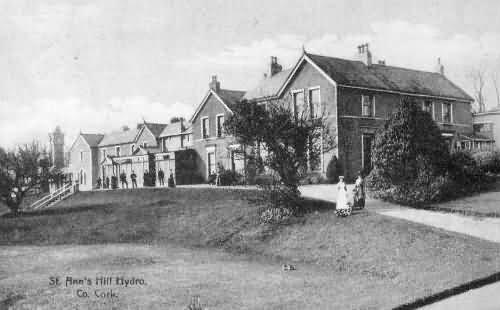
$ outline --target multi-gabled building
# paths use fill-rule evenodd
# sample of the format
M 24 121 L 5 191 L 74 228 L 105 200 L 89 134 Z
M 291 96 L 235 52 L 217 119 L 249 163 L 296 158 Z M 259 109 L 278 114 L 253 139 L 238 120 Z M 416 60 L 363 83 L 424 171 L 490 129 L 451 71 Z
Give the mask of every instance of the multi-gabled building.
M 265 103 L 281 101 L 290 102 L 296 112 L 308 111 L 313 114 L 323 113 L 331 130 L 336 135 L 337 147 L 333 150 L 322 154 L 320 163 L 311 169 L 325 174 L 327 165 L 333 156 L 337 157 L 342 165 L 347 179 L 352 179 L 358 171 L 370 169 L 371 155 L 371 145 L 376 130 L 380 128 L 405 97 L 420 103 L 422 108 L 430 113 L 452 148 L 461 146 L 465 137 L 474 137 L 472 122 L 471 104 L 473 100 L 468 94 L 449 80 L 444 74 L 444 68 L 440 63 L 437 72 L 430 72 L 390 66 L 383 62 L 373 63 L 372 56 L 367 44 L 358 47 L 358 60 L 350 60 L 327 56 L 312 54 L 304 52 L 295 65 L 287 70 L 282 70 L 275 57 L 271 58 L 269 74 L 256 88 L 246 93 L 243 99 Z

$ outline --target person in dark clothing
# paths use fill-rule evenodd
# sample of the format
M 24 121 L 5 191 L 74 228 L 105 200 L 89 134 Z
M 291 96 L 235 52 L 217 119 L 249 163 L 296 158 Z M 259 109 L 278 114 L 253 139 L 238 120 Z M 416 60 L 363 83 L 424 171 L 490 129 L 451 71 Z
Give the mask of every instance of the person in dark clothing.
M 131 175 L 130 175 L 132 183 L 132 188 L 137 188 L 137 176 L 133 170 Z
M 126 176 L 126 174 L 123 170 L 122 173 L 120 175 L 121 188 L 125 188 L 125 185 L 127 189 L 128 188 L 128 184 Z
M 97 180 L 97 187 L 96 185 L 97 189 L 101 189 L 102 181 L 101 177 L 98 177 Z
M 159 185 L 162 186 L 166 185 L 164 184 L 164 180 L 165 174 L 164 176 L 164 171 L 160 168 L 158 172 Z
M 106 176 L 104 183 L 104 187 L 105 189 L 109 189 L 110 184 L 110 180 L 109 175 L 107 178 Z
M 148 170 L 145 170 L 144 174 L 143 175 L 143 185 L 144 187 L 149 186 L 150 186 L 149 181 L 150 177 L 149 179 L 149 174 Z
M 168 187 L 174 188 L 175 186 L 175 182 L 174 177 L 171 169 L 170 171 L 170 175 L 168 181 Z

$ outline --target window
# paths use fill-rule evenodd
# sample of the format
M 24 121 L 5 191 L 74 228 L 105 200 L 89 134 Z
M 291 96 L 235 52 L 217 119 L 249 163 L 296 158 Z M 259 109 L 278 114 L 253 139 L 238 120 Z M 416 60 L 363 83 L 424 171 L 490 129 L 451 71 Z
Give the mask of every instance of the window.
M 309 101 L 311 112 L 311 116 L 312 118 L 316 118 L 321 117 L 322 109 L 320 99 L 320 89 L 318 88 L 312 88 L 314 89 L 309 89 Z
M 433 119 L 434 119 L 433 109 L 433 105 L 432 101 L 428 100 L 425 100 L 423 103 L 423 111 L 430 113 Z
M 442 112 L 442 118 L 444 123 L 451 123 L 452 121 L 452 108 L 450 103 L 443 103 L 442 106 L 443 111 Z
M 473 126 L 474 132 L 485 133 L 491 132 L 493 129 L 492 123 L 476 123 L 478 124 L 473 124 Z
M 212 175 L 216 173 L 215 156 L 215 152 L 210 152 L 207 154 L 208 166 L 207 164 L 208 170 L 208 175 Z
M 362 116 L 369 117 L 373 117 L 375 114 L 375 97 L 372 95 L 362 95 Z
M 148 143 L 147 142 L 143 142 L 142 146 L 143 148 L 147 148 L 148 147 Z
M 374 136 L 371 134 L 363 134 L 362 137 L 362 165 L 364 172 L 369 172 L 371 169 L 371 148 Z
M 303 114 L 308 112 L 304 110 L 305 105 L 304 102 L 304 91 L 302 90 L 298 91 L 296 91 L 292 92 L 293 102 L 294 108 L 294 112 L 297 118 L 298 117 L 303 117 Z
M 223 131 L 224 115 L 218 115 L 216 116 L 217 126 L 217 137 L 222 137 L 223 135 Z
M 119 157 L 120 155 L 120 148 L 118 145 L 115 149 L 116 153 L 116 156 Z
M 204 139 L 209 137 L 209 121 L 208 117 L 204 117 L 203 119 L 202 117 L 202 129 L 201 127 L 202 133 L 202 138 Z
M 83 151 L 81 151 L 80 154 L 80 160 L 83 161 Z

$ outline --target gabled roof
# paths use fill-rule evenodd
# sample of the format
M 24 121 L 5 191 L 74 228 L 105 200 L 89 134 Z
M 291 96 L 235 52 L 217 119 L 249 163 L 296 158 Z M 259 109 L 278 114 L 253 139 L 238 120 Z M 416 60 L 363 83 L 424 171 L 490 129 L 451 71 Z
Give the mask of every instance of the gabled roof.
M 203 108 L 210 96 L 213 96 L 225 106 L 228 110 L 228 111 L 232 112 L 231 108 L 241 100 L 245 93 L 244 91 L 232 90 L 224 89 L 220 89 L 216 93 L 214 90 L 210 89 L 197 108 L 194 113 L 190 120 L 191 123 Z
M 157 123 L 150 123 L 146 122 L 145 125 L 151 132 L 155 137 L 156 138 L 158 138 L 162 132 L 167 126 L 167 124 Z
M 286 80 L 292 71 L 292 67 L 291 69 L 284 70 L 271 76 L 272 77 L 267 77 L 260 81 L 256 88 L 252 89 L 245 93 L 243 99 L 250 100 L 258 98 L 265 98 L 272 97 L 277 94 L 278 91 Z
M 166 126 L 160 135 L 160 137 L 171 136 L 179 135 L 181 134 L 183 129 L 183 125 L 182 122 L 174 122 L 176 123 L 171 123 Z
M 100 143 L 99 144 L 100 147 L 104 146 L 117 145 L 122 144 L 133 143 L 135 140 L 138 134 L 141 129 L 128 129 L 130 130 L 122 131 L 115 131 L 104 135 L 104 137 Z
M 302 63 L 309 62 L 333 83 L 341 87 L 347 87 L 364 88 L 379 91 L 395 92 L 400 94 L 419 95 L 469 101 L 474 101 L 468 94 L 449 80 L 443 75 L 439 73 L 417 70 L 403 68 L 378 64 L 373 64 L 369 66 L 360 61 L 344 59 L 333 57 L 311 54 L 305 52 L 291 71 L 285 70 L 283 75 L 276 75 L 276 78 L 265 79 L 255 90 L 250 91 L 245 95 L 245 99 L 254 100 L 262 99 L 264 97 L 271 97 L 278 96 L 286 87 L 298 70 Z M 276 86 L 282 79 L 285 74 L 284 80 L 278 88 Z
M 90 147 L 97 147 L 99 143 L 100 143 L 104 136 L 103 134 L 87 134 L 81 133 L 82 138 L 87 142 Z

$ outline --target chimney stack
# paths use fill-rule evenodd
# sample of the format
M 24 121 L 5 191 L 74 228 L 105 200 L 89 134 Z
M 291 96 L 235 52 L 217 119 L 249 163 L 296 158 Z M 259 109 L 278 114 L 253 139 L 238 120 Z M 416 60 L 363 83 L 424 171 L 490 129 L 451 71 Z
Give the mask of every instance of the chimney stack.
M 437 61 L 436 72 L 442 74 L 440 75 L 444 75 L 444 66 L 441 62 L 440 57 L 438 57 Z
M 209 88 L 215 92 L 218 93 L 220 90 L 220 83 L 217 79 L 217 76 L 215 75 L 213 75 L 209 84 Z
M 356 48 L 358 48 L 358 56 L 359 60 L 363 62 L 365 65 L 370 66 L 372 65 L 372 56 L 370 51 L 369 50 L 369 44 L 367 43 L 360 45 Z
M 267 76 L 271 77 L 278 73 L 282 71 L 282 66 L 278 63 L 277 58 L 276 56 L 271 56 L 270 62 L 270 66 L 269 75 Z

